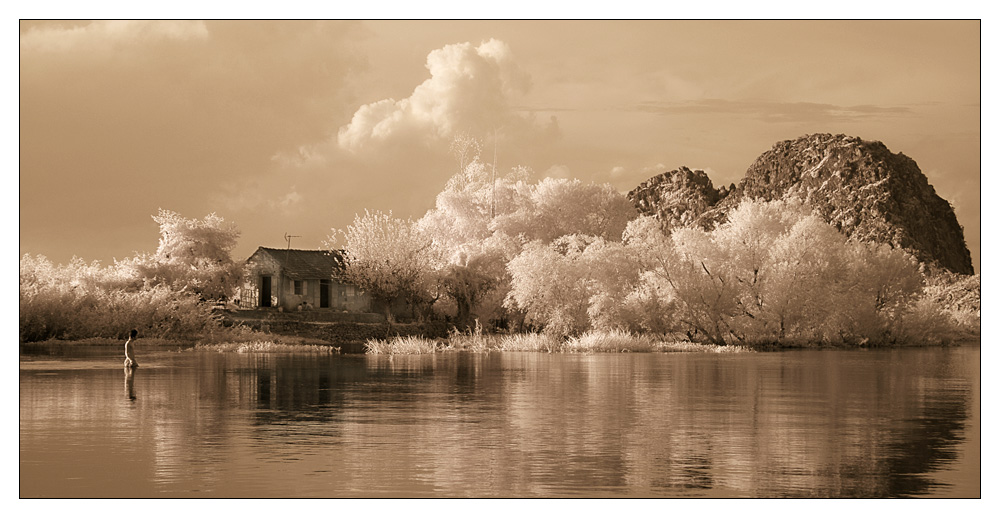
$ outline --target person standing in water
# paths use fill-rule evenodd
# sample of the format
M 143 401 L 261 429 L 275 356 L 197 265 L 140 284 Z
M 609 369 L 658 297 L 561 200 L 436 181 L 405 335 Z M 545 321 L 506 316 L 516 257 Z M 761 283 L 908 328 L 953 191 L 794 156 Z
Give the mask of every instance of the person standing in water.
M 137 330 L 132 329 L 130 333 L 130 337 L 125 344 L 125 353 L 124 368 L 134 368 L 138 367 L 138 363 L 135 360 L 133 347 L 132 342 L 136 339 L 137 335 Z

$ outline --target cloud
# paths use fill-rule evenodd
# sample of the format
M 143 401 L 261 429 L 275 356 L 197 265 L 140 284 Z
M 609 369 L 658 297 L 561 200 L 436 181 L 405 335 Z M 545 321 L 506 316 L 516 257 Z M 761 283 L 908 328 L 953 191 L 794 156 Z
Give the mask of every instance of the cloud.
M 612 182 L 617 182 L 623 180 L 628 180 L 638 176 L 647 177 L 662 173 L 668 170 L 666 166 L 662 163 L 644 165 L 640 168 L 631 168 L 619 165 L 614 166 L 608 171 L 607 176 Z
M 201 21 L 105 20 L 92 22 L 86 25 L 70 26 L 58 24 L 32 27 L 20 35 L 20 45 L 22 50 L 49 52 L 62 52 L 72 50 L 104 50 L 132 45 L 139 42 L 170 40 L 205 40 L 209 34 L 206 25 Z
M 448 139 L 461 131 L 481 135 L 491 134 L 496 127 L 522 125 L 524 121 L 511 107 L 510 98 L 528 91 L 529 78 L 514 61 L 509 45 L 501 41 L 492 39 L 475 47 L 470 43 L 451 44 L 428 53 L 426 66 L 432 76 L 416 87 L 410 96 L 402 100 L 386 99 L 361 106 L 355 113 L 350 123 L 340 128 L 336 139 L 341 148 L 356 151 L 398 140 L 435 138 Z
M 542 174 L 542 177 L 561 178 L 569 179 L 573 177 L 572 176 L 569 168 L 565 165 L 553 165 Z
M 296 206 L 303 200 L 303 196 L 299 194 L 296 190 L 295 186 L 293 186 L 291 191 L 281 198 L 273 205 L 284 208 Z
M 804 102 L 752 101 L 733 101 L 721 99 L 704 99 L 695 101 L 681 102 L 644 102 L 635 106 L 634 110 L 665 114 L 720 115 L 740 115 L 769 122 L 851 121 L 884 116 L 908 115 L 912 113 L 909 108 L 897 106 L 883 106 L 865 105 L 843 106 L 831 104 Z
M 665 165 L 662 163 L 657 163 L 657 164 L 644 167 L 641 171 L 644 174 L 649 173 L 656 174 L 664 172 L 667 170 Z
M 328 165 L 327 157 L 317 149 L 319 148 L 302 145 L 297 148 L 293 151 L 281 151 L 277 152 L 271 156 L 271 161 L 279 165 L 284 170 L 288 169 L 292 170 L 310 167 L 322 167 Z
M 221 188 L 211 196 L 213 206 L 218 206 L 229 212 L 244 212 L 263 211 L 273 214 L 276 210 L 282 214 L 300 213 L 305 206 L 306 197 L 299 193 L 296 184 L 288 187 L 278 178 L 263 182 L 251 182 L 243 186 L 228 186 Z M 289 189 L 283 195 L 279 194 L 281 189 Z

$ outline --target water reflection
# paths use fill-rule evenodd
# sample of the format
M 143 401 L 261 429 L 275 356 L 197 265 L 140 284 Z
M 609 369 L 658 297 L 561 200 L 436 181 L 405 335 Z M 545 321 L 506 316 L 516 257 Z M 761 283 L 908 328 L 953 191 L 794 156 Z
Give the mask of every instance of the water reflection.
M 924 495 L 979 496 L 979 456 L 970 446 L 979 437 L 978 390 L 979 348 L 877 351 L 812 351 L 743 355 L 685 354 L 552 355 L 529 353 L 368 356 L 255 355 L 187 353 L 153 359 L 167 367 L 147 370 L 140 379 L 144 398 L 136 400 L 136 374 L 125 373 L 127 400 L 137 412 L 124 412 L 104 397 L 104 370 L 83 370 L 21 371 L 21 496 L 35 496 L 45 488 L 63 487 L 56 496 L 120 496 L 120 468 L 105 470 L 110 458 L 125 455 L 132 496 L 658 496 L 879 497 Z M 84 483 L 68 476 L 61 487 L 50 482 L 76 464 L 105 475 Z M 942 474 L 958 470 L 960 481 Z M 64 402 L 66 393 L 80 405 Z

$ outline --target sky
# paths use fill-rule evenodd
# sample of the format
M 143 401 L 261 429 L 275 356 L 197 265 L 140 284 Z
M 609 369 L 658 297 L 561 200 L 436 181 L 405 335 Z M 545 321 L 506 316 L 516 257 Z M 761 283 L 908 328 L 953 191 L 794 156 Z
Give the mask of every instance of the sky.
M 880 142 L 914 159 L 940 195 L 954 205 L 976 268 L 980 271 L 981 66 L 979 21 L 21 21 L 19 63 L 19 253 L 41 254 L 61 264 L 76 256 L 106 263 L 157 249 L 158 226 L 151 218 L 161 207 L 194 219 L 215 212 L 243 231 L 233 259 L 244 260 L 259 246 L 284 248 L 289 233 L 292 248 L 316 249 L 365 210 L 392 211 L 395 216 L 420 218 L 459 166 L 449 148 L 456 135 L 479 137 L 487 163 L 496 155 L 498 171 L 527 165 L 537 176 L 574 177 L 586 182 L 609 183 L 624 193 L 654 175 L 683 166 L 706 171 L 716 186 L 737 183 L 756 158 L 777 142 L 812 133 L 842 133 Z

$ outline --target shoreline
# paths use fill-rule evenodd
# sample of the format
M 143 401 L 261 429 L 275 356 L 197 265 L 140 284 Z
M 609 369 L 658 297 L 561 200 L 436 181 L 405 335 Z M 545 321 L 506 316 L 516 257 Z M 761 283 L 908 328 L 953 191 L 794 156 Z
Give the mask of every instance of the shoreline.
M 390 338 L 349 339 L 329 340 L 295 334 L 277 334 L 257 332 L 253 336 L 224 338 L 220 337 L 179 340 L 170 340 L 158 338 L 140 339 L 136 346 L 156 350 L 216 350 L 220 352 L 235 351 L 259 353 L 278 352 L 308 352 L 312 350 L 333 349 L 342 354 L 398 355 L 403 354 L 445 354 L 455 352 L 482 352 L 615 353 L 654 352 L 659 353 L 692 352 L 732 353 L 777 352 L 797 350 L 869 350 L 935 347 L 981 346 L 981 337 L 964 337 L 949 344 L 897 344 L 876 346 L 820 344 L 792 344 L 757 346 L 705 344 L 663 336 L 609 332 L 599 333 L 587 333 L 582 336 L 565 339 L 540 334 L 522 333 L 518 334 L 496 333 L 465 334 L 453 333 L 445 337 L 428 337 L 416 335 L 397 335 Z M 51 339 L 35 342 L 19 342 L 19 350 L 56 351 L 70 349 L 117 349 L 123 347 L 124 341 L 108 338 L 90 338 L 78 340 Z

